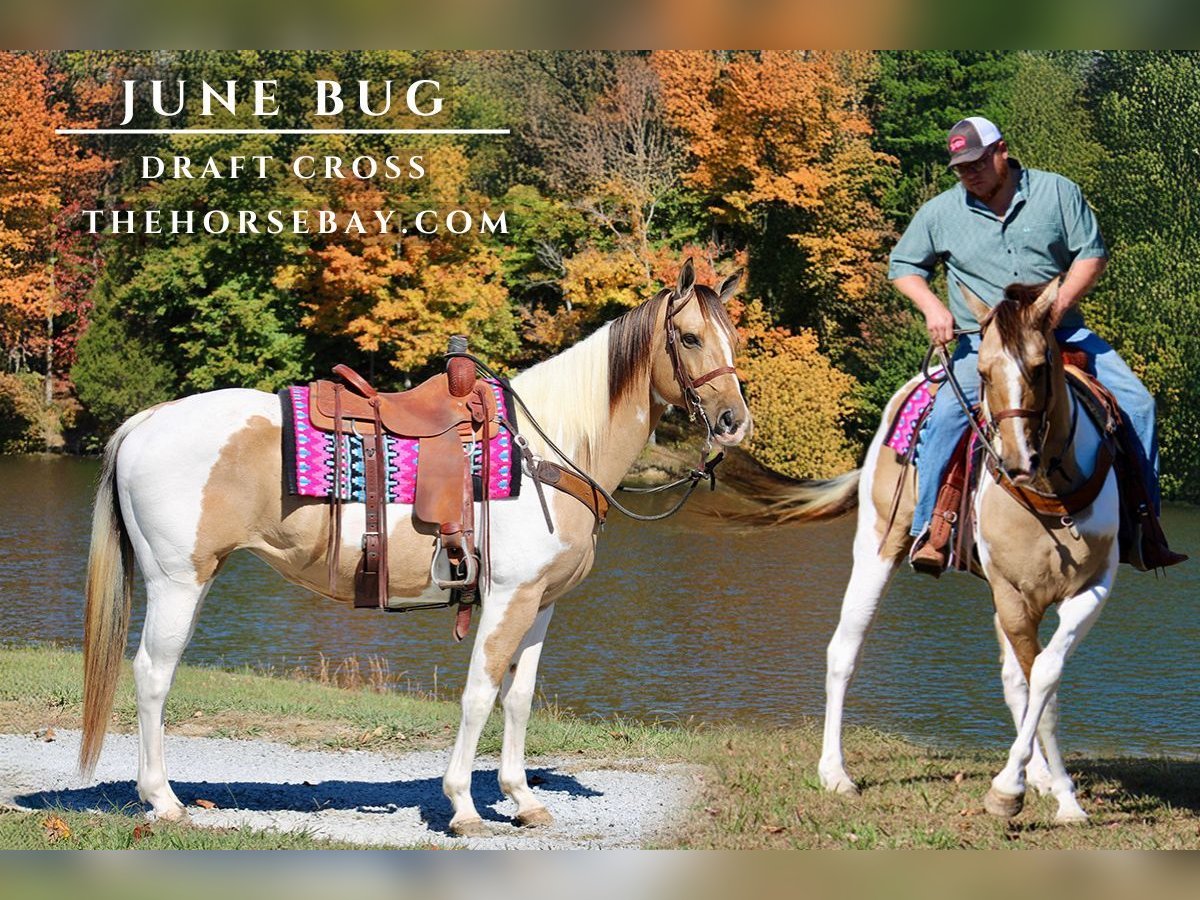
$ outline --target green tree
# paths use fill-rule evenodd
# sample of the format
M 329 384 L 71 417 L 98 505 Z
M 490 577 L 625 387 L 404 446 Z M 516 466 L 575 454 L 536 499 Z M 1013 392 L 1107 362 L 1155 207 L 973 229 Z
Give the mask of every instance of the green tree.
M 100 436 L 107 436 L 133 413 L 176 396 L 176 372 L 165 362 L 162 348 L 153 346 L 138 335 L 130 333 L 123 318 L 116 315 L 111 297 L 105 297 L 94 309 L 90 325 L 77 344 L 76 361 L 70 373 L 78 396 L 94 421 Z M 102 279 L 97 293 L 107 295 L 111 289 Z
M 1090 195 L 1109 246 L 1112 262 L 1099 288 L 1084 304 L 1089 323 L 1119 350 L 1157 399 L 1164 493 L 1191 500 L 1200 499 L 1200 447 L 1195 436 L 1200 430 L 1200 198 L 1194 190 L 1200 178 L 1200 54 L 1168 52 L 1120 52 L 1102 54 L 1093 71 L 1089 88 L 1095 104 L 1096 137 L 1109 151 L 1099 167 L 1097 185 Z
M 946 136 L 950 127 L 961 118 L 978 114 L 992 119 L 1005 130 L 1004 116 L 1011 80 L 1016 70 L 1016 56 L 1008 51 L 921 51 L 887 51 L 880 54 L 880 71 L 867 100 L 874 132 L 873 145 L 879 150 L 899 160 L 900 174 L 882 200 L 885 214 L 902 227 L 924 200 L 955 183 L 946 167 Z
M 1105 148 L 1094 138 L 1094 125 L 1087 97 L 1087 76 L 1093 61 L 1091 54 L 1073 52 L 1052 54 L 1024 52 L 1018 54 L 1007 100 L 1008 108 L 1002 113 L 1005 138 L 1014 156 L 1027 166 L 1057 172 L 1080 184 L 1087 195 L 1100 186 L 1099 173 L 1106 156 Z

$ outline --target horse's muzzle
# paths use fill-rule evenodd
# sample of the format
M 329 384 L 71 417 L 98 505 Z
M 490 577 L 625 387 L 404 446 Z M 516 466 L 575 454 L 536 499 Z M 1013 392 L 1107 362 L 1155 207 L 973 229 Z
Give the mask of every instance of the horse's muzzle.
M 745 419 L 739 422 L 733 410 L 727 408 L 719 416 L 713 429 L 713 437 L 716 442 L 725 446 L 733 446 L 739 444 L 748 436 L 751 426 L 751 420 L 748 414 Z

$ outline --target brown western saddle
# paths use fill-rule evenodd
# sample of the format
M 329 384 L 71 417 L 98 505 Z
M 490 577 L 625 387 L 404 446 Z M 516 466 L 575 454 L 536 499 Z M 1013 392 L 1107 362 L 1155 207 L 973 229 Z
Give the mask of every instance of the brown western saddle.
M 482 440 L 483 517 L 487 518 L 487 486 L 489 478 L 488 441 L 499 428 L 496 399 L 489 384 L 478 377 L 474 360 L 452 355 L 445 371 L 406 392 L 380 393 L 349 367 L 341 364 L 332 369 L 338 380 L 317 380 L 310 385 L 310 419 L 315 428 L 335 433 L 335 485 L 348 462 L 344 457 L 341 436 L 355 434 L 363 441 L 366 518 L 361 557 L 355 573 L 355 607 L 391 609 L 388 587 L 388 465 L 384 446 L 387 434 L 419 440 L 414 517 L 435 531 L 436 539 L 430 577 L 440 588 L 452 590 L 450 603 L 460 603 L 455 633 L 460 640 L 466 633 L 480 573 L 480 557 L 475 543 L 474 492 L 470 461 L 465 445 Z M 341 534 L 341 488 L 333 490 L 328 558 L 331 590 L 336 581 Z M 450 344 L 450 354 L 467 352 L 467 338 L 455 335 Z

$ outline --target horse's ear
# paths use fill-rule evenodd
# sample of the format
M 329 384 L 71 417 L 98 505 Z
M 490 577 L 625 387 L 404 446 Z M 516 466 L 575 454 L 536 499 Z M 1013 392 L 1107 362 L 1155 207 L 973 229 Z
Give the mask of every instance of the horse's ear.
M 681 299 L 689 295 L 693 289 L 695 280 L 695 272 L 692 258 L 690 256 L 685 262 L 679 274 L 674 293 L 676 297 Z
M 738 288 L 744 272 L 740 269 L 721 282 L 717 290 L 719 301 L 726 304 L 731 298 Z
M 981 323 L 990 315 L 992 308 L 985 303 L 966 286 L 962 281 L 958 281 L 958 286 L 968 308 L 977 321 Z
M 1049 314 L 1058 296 L 1060 281 L 1060 276 L 1056 276 L 1045 287 L 1034 302 L 1032 306 L 1035 321 L 1043 322 Z

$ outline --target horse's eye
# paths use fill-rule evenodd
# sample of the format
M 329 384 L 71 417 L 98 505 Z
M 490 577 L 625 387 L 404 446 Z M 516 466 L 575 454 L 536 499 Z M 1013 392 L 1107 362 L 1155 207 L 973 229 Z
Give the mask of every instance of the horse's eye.
M 700 339 L 694 334 L 690 333 L 686 333 L 682 336 L 681 340 L 684 346 L 692 348 L 698 348 L 701 344 Z

